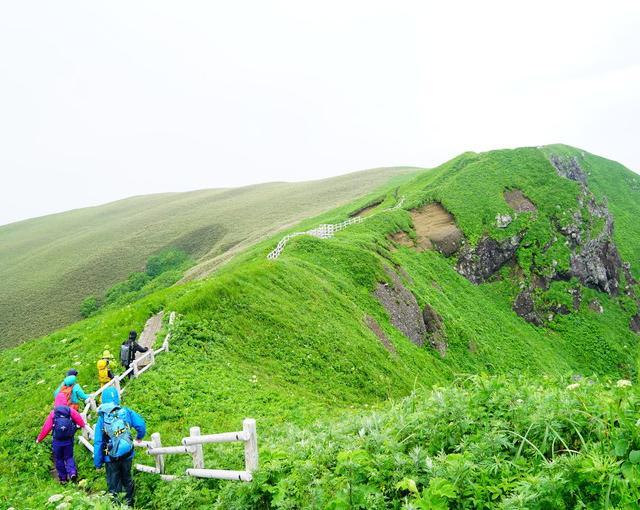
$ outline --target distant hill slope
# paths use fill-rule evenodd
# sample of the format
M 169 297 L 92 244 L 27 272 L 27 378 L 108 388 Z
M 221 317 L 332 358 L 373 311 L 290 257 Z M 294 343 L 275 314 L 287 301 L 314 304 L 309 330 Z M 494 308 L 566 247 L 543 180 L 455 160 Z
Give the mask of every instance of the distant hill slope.
M 207 274 L 231 248 L 240 249 L 286 226 L 369 193 L 394 177 L 408 174 L 416 169 L 398 167 L 368 170 L 322 180 L 298 183 L 269 183 L 233 189 L 215 189 L 134 197 L 100 206 L 76 210 L 20 222 L 0 227 L 0 348 L 52 331 L 79 319 L 79 305 L 85 297 L 94 294 L 99 295 L 134 271 L 142 270 L 148 257 L 165 247 L 175 246 L 183 249 L 201 264 L 194 269 L 193 275 Z

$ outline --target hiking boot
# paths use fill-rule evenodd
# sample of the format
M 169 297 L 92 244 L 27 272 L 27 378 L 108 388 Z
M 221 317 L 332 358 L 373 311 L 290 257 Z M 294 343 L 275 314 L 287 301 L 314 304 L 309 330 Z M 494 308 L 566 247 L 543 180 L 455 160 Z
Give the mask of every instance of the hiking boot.
M 76 484 L 78 483 L 78 476 L 76 475 L 72 475 L 69 480 L 73 483 Z

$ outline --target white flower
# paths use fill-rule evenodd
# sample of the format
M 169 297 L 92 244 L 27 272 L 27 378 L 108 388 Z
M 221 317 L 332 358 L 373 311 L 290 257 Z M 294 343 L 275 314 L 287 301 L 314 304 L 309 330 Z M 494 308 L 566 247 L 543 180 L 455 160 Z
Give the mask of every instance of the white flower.
M 81 361 L 78 361 L 74 362 L 74 365 L 81 365 L 82 363 Z
M 14 358 L 13 360 L 14 362 L 18 362 L 22 359 L 18 357 L 16 358 Z
M 620 388 L 628 387 L 632 386 L 632 382 L 630 380 L 622 379 L 617 381 L 616 386 Z
M 522 404 L 524 402 L 523 399 L 517 399 L 516 402 L 518 404 Z
M 580 387 L 580 384 L 578 383 L 574 383 L 569 385 L 565 388 L 568 390 L 574 390 Z
M 49 503 L 54 503 L 59 501 L 63 499 L 65 495 L 61 494 L 55 494 L 51 496 L 50 496 L 48 500 Z
M 65 338 L 61 340 L 60 343 L 66 343 L 68 340 L 69 339 Z
M 44 381 L 46 380 L 42 379 L 40 380 L 35 384 L 41 385 L 39 384 L 43 384 L 46 382 Z

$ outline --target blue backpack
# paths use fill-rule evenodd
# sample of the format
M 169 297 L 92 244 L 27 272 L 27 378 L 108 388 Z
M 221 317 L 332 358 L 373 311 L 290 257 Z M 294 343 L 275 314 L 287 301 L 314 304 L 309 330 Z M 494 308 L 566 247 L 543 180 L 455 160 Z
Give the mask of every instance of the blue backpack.
M 103 427 L 105 434 L 109 437 L 109 442 L 106 453 L 113 459 L 121 458 L 129 454 L 133 449 L 133 439 L 128 425 L 125 420 L 126 410 L 116 406 L 110 412 L 103 414 Z
M 77 428 L 71 417 L 71 409 L 67 406 L 56 406 L 54 410 L 53 431 L 53 438 L 57 440 L 67 440 L 73 438 Z

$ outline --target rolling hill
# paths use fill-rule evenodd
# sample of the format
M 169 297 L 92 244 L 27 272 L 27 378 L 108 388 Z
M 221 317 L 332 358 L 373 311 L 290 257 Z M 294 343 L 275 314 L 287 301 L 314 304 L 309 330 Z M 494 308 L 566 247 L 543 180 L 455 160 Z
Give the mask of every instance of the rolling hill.
M 45 334 L 80 319 L 80 303 L 90 295 L 102 296 L 107 289 L 124 279 L 132 272 L 142 270 L 149 256 L 169 247 L 182 248 L 196 263 L 190 274 L 191 278 L 207 274 L 233 254 L 259 240 L 293 223 L 366 194 L 394 177 L 401 177 L 417 169 L 407 168 L 385 168 L 353 173 L 335 178 L 299 183 L 270 183 L 234 189 L 215 189 L 134 197 L 100 206 L 76 210 L 20 222 L 0 227 L 0 347 Z
M 177 444 L 191 425 L 199 425 L 208 433 L 235 429 L 246 415 L 257 419 L 262 464 L 251 484 L 185 479 L 167 484 L 153 475 L 138 474 L 138 505 L 143 508 L 368 508 L 631 508 L 640 495 L 640 435 L 636 424 L 640 401 L 637 385 L 639 252 L 640 177 L 616 163 L 565 145 L 463 154 L 437 168 L 397 181 L 255 244 L 208 277 L 163 289 L 125 307 L 108 310 L 49 335 L 0 352 L 0 407 L 0 502 L 25 508 L 42 508 L 58 487 L 48 476 L 49 453 L 31 440 L 51 406 L 51 392 L 69 366 L 77 366 L 86 389 L 96 388 L 95 361 L 104 347 L 115 350 L 130 328 L 140 328 L 149 315 L 162 309 L 178 312 L 171 350 L 125 392 L 126 404 L 140 412 L 168 444 Z M 87 481 L 82 491 L 68 489 L 67 498 L 78 508 L 109 508 L 95 493 L 104 489 L 103 475 L 94 471 L 86 452 L 78 451 L 80 470 Z M 282 235 L 355 216 L 364 218 L 327 240 L 308 235 L 294 237 L 275 261 L 266 259 Z M 207 459 L 232 470 L 242 463 L 240 450 L 207 448 Z M 183 472 L 188 460 L 173 457 L 166 464 L 171 473 Z

